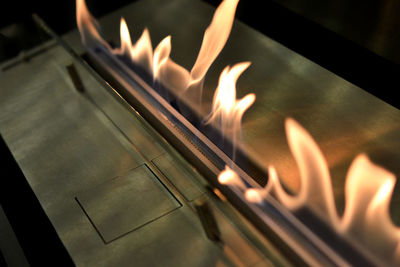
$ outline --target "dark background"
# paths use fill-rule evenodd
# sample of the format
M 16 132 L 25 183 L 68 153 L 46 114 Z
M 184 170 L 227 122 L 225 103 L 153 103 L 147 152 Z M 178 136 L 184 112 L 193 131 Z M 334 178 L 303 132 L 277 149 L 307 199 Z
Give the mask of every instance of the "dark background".
M 33 47 L 42 41 L 37 35 L 37 31 L 31 17 L 32 13 L 37 13 L 52 29 L 61 34 L 76 28 L 75 13 L 75 0 L 55 0 L 23 1 L 13 0 L 7 2 L 7 7 L 3 7 L 3 11 L 0 17 L 0 62 L 15 56 L 22 51 Z M 88 0 L 86 2 L 90 10 L 95 17 L 99 17 L 136 0 L 120 0 L 100 1 Z
M 399 69 L 400 57 L 400 1 L 393 0 L 240 0 L 236 18 L 300 54 L 396 107 L 400 108 L 400 99 L 396 96 L 400 86 L 400 73 Z M 0 153 L 3 157 L 2 164 L 2 177 L 8 177 L 11 182 L 4 186 L 4 178 L 0 185 L 0 198 L 1 204 L 10 222 L 27 259 L 31 265 L 45 266 L 53 263 L 52 258 L 57 258 L 57 267 L 62 262 L 69 266 L 72 262 L 51 225 L 4 142 L 0 139 Z M 23 51 L 38 45 L 43 40 L 38 38 L 34 23 L 31 19 L 31 14 L 35 12 L 57 33 L 61 34 L 76 28 L 75 19 L 75 0 L 58 0 L 22 1 L 12 0 L 3 6 L 0 18 L 0 62 L 19 55 Z M 86 0 L 89 9 L 96 18 L 134 1 L 130 0 L 116 0 L 104 1 Z M 221 0 L 205 0 L 216 7 Z M 0 267 L 5 262 L 0 252 Z M 41 240 L 39 247 L 37 240 Z

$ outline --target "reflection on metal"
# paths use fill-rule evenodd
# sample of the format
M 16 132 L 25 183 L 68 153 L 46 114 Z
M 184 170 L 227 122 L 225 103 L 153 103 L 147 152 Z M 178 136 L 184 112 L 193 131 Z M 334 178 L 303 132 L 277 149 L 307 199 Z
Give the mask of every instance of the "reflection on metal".
M 174 178 L 196 180 L 198 175 L 183 159 L 175 160 L 179 155 L 142 120 L 134 110 L 127 109 L 110 96 L 85 68 L 77 64 L 77 70 L 87 91 L 85 95 L 77 94 L 64 66 L 71 64 L 73 59 L 60 46 L 56 46 L 47 53 L 35 58 L 27 65 L 17 66 L 1 77 L 1 82 L 8 85 L 1 93 L 1 106 L 0 131 L 66 248 L 76 265 L 94 265 L 131 266 L 133 262 L 137 266 L 158 265 L 161 261 L 164 266 L 178 266 L 182 264 L 189 266 L 213 266 L 219 264 L 226 266 L 233 266 L 232 261 L 223 249 L 208 240 L 204 235 L 200 221 L 189 204 L 169 181 L 173 181 L 168 172 L 160 173 L 151 161 L 159 157 L 167 151 L 174 161 L 169 162 L 179 169 L 186 169 L 186 175 Z M 118 192 L 117 180 L 127 184 L 119 189 L 127 190 L 134 185 L 129 182 L 137 178 L 145 180 L 147 175 L 150 179 L 145 182 L 155 196 L 169 196 L 172 210 L 176 205 L 175 197 L 183 206 L 134 230 L 137 224 L 132 213 L 141 206 L 134 207 L 128 199 L 137 199 L 136 204 L 141 201 L 140 197 Z M 116 215 L 110 225 L 102 227 L 102 214 L 111 217 L 111 210 L 116 210 L 123 219 L 121 226 Z M 145 162 L 153 174 L 130 177 L 129 170 L 137 168 L 142 169 Z M 246 245 L 254 249 L 239 231 L 235 253 L 240 255 L 240 248 Z M 251 265 L 265 261 L 257 251 L 243 263 Z M 94 98 L 107 112 L 108 117 L 85 97 Z M 75 198 L 79 200 L 89 216 L 84 213 Z M 116 203 L 110 200 L 114 198 L 121 200 Z M 121 131 L 130 135 L 128 140 Z M 159 213 L 156 208 L 149 213 Z M 94 225 L 100 229 L 100 236 Z M 102 237 L 108 242 L 106 245 Z
M 239 262 L 247 266 L 262 265 L 270 263 L 246 237 L 255 230 L 245 233 L 241 230 L 249 227 L 249 223 L 238 226 L 223 215 L 232 208 L 225 206 L 214 208 L 214 201 L 210 202 L 218 221 L 230 239 L 223 248 L 206 238 L 199 220 L 189 200 L 196 200 L 204 191 L 205 180 L 133 109 L 125 103 L 117 101 L 118 95 L 110 95 L 103 87 L 113 90 L 84 64 L 75 65 L 86 93 L 78 95 L 65 67 L 71 64 L 76 59 L 61 46 L 57 45 L 23 65 L 17 65 L 0 77 L 1 83 L 7 85 L 0 93 L 0 131 L 68 252 L 76 265 L 87 265 L 136 266 L 159 265 L 160 261 L 165 266 L 234 266 L 236 261 L 231 258 L 240 258 Z M 128 190 L 134 178 L 129 176 L 129 170 L 140 168 L 145 163 L 151 171 L 150 178 L 157 186 L 149 186 L 156 196 L 171 196 L 173 206 L 178 202 L 183 206 L 134 230 L 138 224 L 131 220 L 132 211 L 141 207 L 132 207 L 129 200 L 136 197 L 125 193 L 116 193 L 119 189 Z M 109 203 L 112 208 L 118 211 L 126 224 L 119 225 L 116 215 L 111 227 L 116 229 L 110 232 L 110 226 L 101 228 L 101 214 L 110 216 Z M 261 248 L 274 254 L 276 262 L 286 262 L 270 243 Z M 75 32 L 65 38 L 75 44 L 81 42 Z M 113 197 L 119 198 L 122 206 L 126 204 L 127 213 L 122 213 L 123 207 L 114 205 Z M 174 177 L 169 165 L 185 171 Z M 114 186 L 117 180 L 127 182 L 123 187 Z M 190 182 L 194 189 L 186 190 L 187 178 Z M 167 192 L 160 193 L 159 188 L 167 188 Z M 102 229 L 100 234 L 93 225 Z M 74 44 L 77 52 L 82 48 Z M 241 256 L 241 251 L 247 251 L 246 255 Z M 156 209 L 148 212 L 158 213 Z
M 204 236 L 202 226 L 193 210 L 190 202 L 200 197 L 206 183 L 186 161 L 133 109 L 111 88 L 86 66 L 76 65 L 86 91 L 84 95 L 76 94 L 64 68 L 74 60 L 59 46 L 55 46 L 47 53 L 35 57 L 26 66 L 18 65 L 0 78 L 1 83 L 8 85 L 0 94 L 0 130 L 76 265 L 131 265 L 133 261 L 139 265 L 155 265 L 162 261 L 165 266 L 192 265 L 210 266 L 222 262 L 228 266 L 232 261 L 227 253 Z M 289 115 L 300 121 L 320 143 L 331 167 L 334 177 L 343 177 L 353 155 L 361 151 L 369 152 L 373 160 L 398 173 L 399 145 L 399 112 L 391 107 L 266 37 L 236 22 L 226 48 L 212 67 L 205 83 L 204 97 L 209 100 L 201 112 L 207 115 L 218 75 L 227 62 L 252 61 L 253 65 L 238 82 L 256 93 L 258 98 L 253 110 L 249 110 L 244 119 L 244 136 L 249 158 L 265 171 L 271 162 L 283 175 L 286 185 L 295 192 L 299 187 L 295 165 L 284 140 L 283 119 Z M 104 184 L 110 185 L 112 177 L 122 176 L 145 163 L 178 200 L 182 207 L 105 245 L 75 199 Z M 262 235 L 227 203 L 211 198 L 210 204 L 220 231 L 220 237 L 245 265 L 262 265 L 270 263 L 288 265 L 280 250 L 297 265 L 301 263 L 329 265 L 335 254 L 311 232 L 300 224 L 298 229 L 286 228 L 287 224 L 280 224 L 282 213 L 277 203 L 270 199 L 268 216 L 253 208 L 246 212 L 257 215 L 252 223 L 261 225 L 268 220 L 269 226 Z M 193 54 L 212 13 L 212 8 L 197 0 L 178 0 L 170 1 L 150 0 L 136 3 L 106 17 L 101 22 L 106 39 L 119 40 L 117 31 L 119 19 L 122 12 L 128 21 L 140 28 L 147 24 L 152 30 L 153 38 L 157 41 L 167 34 L 174 36 L 172 58 L 184 66 L 190 66 L 194 61 Z M 82 51 L 78 34 L 74 32 L 64 37 L 77 53 Z M 337 196 L 341 197 L 342 179 L 334 179 L 334 186 Z M 170 166 L 186 170 L 184 175 L 175 175 Z M 188 183 L 196 189 L 187 189 L 185 178 L 195 182 Z M 128 230 L 108 235 L 110 240 Z M 312 235 L 314 243 L 292 241 L 307 240 Z M 283 217 L 293 219 L 291 214 L 283 213 Z M 347 263 L 337 256 L 336 263 Z M 390 154 L 375 153 L 382 149 Z M 274 239 L 281 233 L 279 243 Z M 294 252 L 287 247 L 297 247 Z M 201 160 L 208 160 L 198 153 Z M 222 193 L 230 192 L 222 187 Z
M 200 134 L 178 113 L 137 75 L 123 65 L 112 55 L 107 51 L 98 47 L 90 52 L 96 63 L 97 69 L 104 73 L 123 97 L 131 104 L 167 138 L 169 142 L 173 143 L 210 181 L 215 187 L 215 168 L 221 170 L 221 163 L 228 163 L 216 147 L 211 144 Z M 317 248 L 314 254 L 321 253 L 324 257 L 337 263 L 342 262 L 342 256 L 353 262 L 364 263 L 376 260 L 364 251 L 354 248 L 350 245 L 345 245 L 348 241 L 344 238 L 334 244 L 330 244 L 329 238 L 326 238 L 327 246 L 322 245 L 318 237 L 311 233 L 305 234 L 303 232 L 300 239 L 304 238 L 310 242 Z M 221 190 L 227 195 L 229 200 L 233 203 L 255 224 L 258 218 L 258 230 L 265 231 L 273 229 L 273 233 L 285 240 L 284 234 L 280 231 L 288 231 L 288 228 L 301 228 L 293 217 L 280 214 L 281 218 L 277 219 L 279 225 L 286 225 L 286 227 L 274 228 L 273 223 L 261 218 L 260 211 L 251 208 L 233 191 L 224 186 Z M 279 214 L 280 207 L 273 204 L 264 206 L 262 211 L 271 214 L 273 210 Z M 319 234 L 329 230 L 321 224 L 311 231 Z M 347 252 L 339 252 L 344 255 L 337 255 L 330 249 L 331 245 L 334 250 L 340 251 L 340 247 L 347 246 Z M 350 91 L 362 97 L 362 91 L 355 87 L 350 87 Z M 298 246 L 290 247 L 304 257 L 305 252 Z M 254 154 L 250 153 L 249 156 L 256 162 L 266 159 L 261 155 L 253 159 Z M 305 221 L 303 211 L 295 215 Z M 264 152 L 276 153 L 276 150 L 266 148 Z M 185 139 L 196 140 L 195 147 L 190 141 L 186 143 Z M 297 97 L 301 95 L 297 90 L 291 93 Z M 329 236 L 333 238 L 336 234 L 332 230 Z M 282 178 L 286 181 L 293 173 Z M 199 149 L 203 151 L 202 155 L 195 151 Z M 296 164 L 289 166 L 295 170 Z M 252 179 L 244 179 L 251 184 Z M 313 220 L 318 220 L 318 216 L 314 216 Z M 248 31 L 244 30 L 240 33 L 244 34 Z M 371 97 L 372 101 L 380 102 Z M 278 126 L 279 122 L 271 126 Z M 264 146 L 261 142 L 257 145 Z M 340 78 L 336 80 L 341 83 Z M 289 243 L 286 238 L 285 242 Z

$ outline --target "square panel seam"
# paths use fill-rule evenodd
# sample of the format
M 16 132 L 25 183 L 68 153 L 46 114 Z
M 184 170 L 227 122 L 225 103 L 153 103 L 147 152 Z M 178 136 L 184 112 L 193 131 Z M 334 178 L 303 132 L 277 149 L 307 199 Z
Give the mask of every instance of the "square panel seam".
M 137 230 L 167 215 L 180 208 L 182 204 L 177 198 L 153 171 L 145 164 L 143 164 L 131 170 L 124 175 L 116 177 L 106 182 L 91 188 L 75 196 L 75 200 L 105 244 L 109 243 Z M 142 216 L 135 216 L 140 213 Z

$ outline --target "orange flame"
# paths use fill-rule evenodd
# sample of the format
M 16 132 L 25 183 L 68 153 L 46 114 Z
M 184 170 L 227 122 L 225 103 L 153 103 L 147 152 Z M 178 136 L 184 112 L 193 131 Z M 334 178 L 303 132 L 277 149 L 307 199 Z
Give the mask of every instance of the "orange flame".
M 209 68 L 213 62 L 219 54 L 225 45 L 227 41 L 230 34 L 236 10 L 237 5 L 240 0 L 224 0 L 216 10 L 211 23 L 205 32 L 200 50 L 198 56 L 194 65 L 190 73 L 191 79 L 190 84 L 198 83 L 203 79 L 207 72 Z
M 219 174 L 218 179 L 219 183 L 226 185 L 234 185 L 238 187 L 243 190 L 247 187 L 245 185 L 243 182 L 237 174 L 237 173 L 227 166 L 225 166 L 225 169 Z
M 149 33 L 146 27 L 141 36 L 138 40 L 133 46 L 130 35 L 128 27 L 124 18 L 121 18 L 120 25 L 120 29 L 121 47 L 113 50 L 114 54 L 123 55 L 130 59 L 131 61 L 147 70 L 147 71 L 151 72 L 153 68 L 153 54 L 151 41 Z
M 290 209 L 297 209 L 304 206 L 310 207 L 329 222 L 338 232 L 354 238 L 359 241 L 386 261 L 390 263 L 400 263 L 400 228 L 394 225 L 390 217 L 389 209 L 390 201 L 396 179 L 392 173 L 374 164 L 363 154 L 357 156 L 353 161 L 347 174 L 345 186 L 345 208 L 343 216 L 339 218 L 334 200 L 328 166 L 319 148 L 308 132 L 292 119 L 286 119 L 286 130 L 289 146 L 300 169 L 301 185 L 300 192 L 295 196 L 291 196 L 283 190 L 274 167 L 269 167 L 269 180 L 265 188 L 250 188 L 245 190 L 245 197 L 249 202 L 260 203 L 267 194 L 272 193 L 283 204 Z
M 212 110 L 209 116 L 206 120 L 206 124 L 217 120 L 220 123 L 222 131 L 232 130 L 234 132 L 238 130 L 243 114 L 255 101 L 255 94 L 249 94 L 239 100 L 236 99 L 236 83 L 240 75 L 250 66 L 251 62 L 244 62 L 235 65 L 232 67 L 227 66 L 220 75 L 219 83 L 214 95 L 212 106 Z
M 251 62 L 245 62 L 234 65 L 233 67 L 227 66 L 220 75 L 218 86 L 215 92 L 212 104 L 212 109 L 205 121 L 205 123 L 209 123 L 216 122 L 219 126 L 224 137 L 230 136 L 233 146 L 233 152 L 232 157 L 235 161 L 235 149 L 238 133 L 238 131 L 240 136 L 241 128 L 241 122 L 244 112 L 255 102 L 255 94 L 248 94 L 238 101 L 236 98 L 236 83 L 240 75 L 250 66 Z
M 292 153 L 298 166 L 300 171 L 301 187 L 298 206 L 307 203 L 319 212 L 324 217 L 326 217 L 336 225 L 338 220 L 336 211 L 328 166 L 321 150 L 308 132 L 295 121 L 292 119 L 287 119 L 285 127 L 289 146 Z
M 154 51 L 153 64 L 153 72 L 154 80 L 158 78 L 159 71 L 166 63 L 168 61 L 171 50 L 171 36 L 167 36 L 169 37 L 164 38 L 155 49 Z
M 238 175 L 227 166 L 220 174 L 218 178 L 220 183 L 237 187 L 245 193 L 245 197 L 251 202 L 261 203 L 267 194 L 272 194 L 285 206 L 292 210 L 307 206 L 324 218 L 340 233 L 354 237 L 393 263 L 400 263 L 400 228 L 395 226 L 391 220 L 389 212 L 389 205 L 395 182 L 395 176 L 386 170 L 374 164 L 364 154 L 356 157 L 350 167 L 346 178 L 345 191 L 346 202 L 343 216 L 339 218 L 334 200 L 332 185 L 327 163 L 320 149 L 309 133 L 293 119 L 287 119 L 285 124 L 288 143 L 299 169 L 301 182 L 300 192 L 294 196 L 287 193 L 281 184 L 277 173 L 273 166 L 268 168 L 269 178 L 267 185 L 263 188 L 247 188 Z M 175 62 L 169 57 L 171 52 L 171 36 L 165 37 L 153 51 L 149 32 L 146 28 L 137 42 L 132 44 L 130 34 L 125 19 L 121 19 L 120 33 L 121 37 L 121 47 L 113 50 L 101 37 L 98 23 L 88 10 L 84 0 L 76 0 L 76 19 L 83 43 L 88 46 L 100 45 L 119 55 L 123 55 L 153 74 L 153 78 L 182 91 L 189 88 L 200 88 L 206 74 L 208 70 L 225 45 L 231 32 L 235 12 L 239 0 L 224 0 L 216 10 L 210 25 L 205 31 L 199 54 L 190 72 Z M 236 82 L 239 77 L 249 66 L 250 62 L 243 62 L 231 67 L 226 67 L 221 74 L 218 86 L 215 93 L 212 105 L 212 111 L 207 119 L 208 123 L 217 121 L 220 125 L 223 132 L 232 131 L 232 142 L 236 140 L 236 131 L 240 130 L 240 125 L 243 114 L 255 102 L 255 94 L 249 94 L 240 100 L 236 100 Z
M 120 25 L 120 32 L 121 44 L 121 48 L 117 51 L 119 54 L 129 56 L 127 57 L 131 58 L 131 54 L 132 46 L 131 39 L 128 27 L 124 18 L 121 18 Z
M 141 66 L 146 70 L 150 72 L 151 71 L 153 66 L 152 63 L 153 52 L 152 51 L 152 45 L 150 36 L 149 32 L 147 28 L 145 28 L 142 33 L 142 34 L 131 50 L 131 57 L 133 61 L 134 62 L 140 66 Z
M 264 199 L 268 192 L 267 190 L 255 188 L 250 188 L 245 190 L 245 197 L 249 202 L 256 203 L 262 203 Z
M 107 47 L 109 47 L 107 43 L 104 41 L 99 32 L 99 25 L 96 19 L 92 16 L 88 10 L 86 5 L 85 0 L 76 0 L 76 16 L 78 28 L 81 36 L 82 42 L 86 45 L 90 46 L 94 44 L 101 44 Z
M 174 88 L 178 91 L 183 91 L 191 86 L 196 85 L 194 88 L 201 91 L 202 81 L 211 65 L 224 47 L 230 34 L 237 5 L 240 0 L 224 0 L 216 10 L 209 26 L 205 31 L 202 44 L 196 61 L 190 73 L 184 68 L 169 58 L 171 47 L 168 36 L 159 44 L 154 52 L 154 59 L 150 36 L 147 29 L 144 30 L 142 35 L 136 43 L 132 44 L 128 28 L 124 19 L 121 19 L 120 36 L 121 34 L 121 47 L 113 50 L 114 53 L 128 57 L 136 64 L 153 74 L 153 77 L 161 82 L 166 86 L 170 86 Z M 78 27 L 84 44 L 90 46 L 98 44 L 102 44 L 111 50 L 109 46 L 100 35 L 98 22 L 94 19 L 88 10 L 84 0 L 76 0 L 77 7 L 76 12 Z
M 389 210 L 390 200 L 396 179 L 393 174 L 382 168 L 371 163 L 365 155 L 360 155 L 352 162 L 346 182 L 346 205 L 341 230 L 361 240 L 370 247 L 373 251 L 387 259 L 392 259 L 394 262 L 399 255 L 394 255 L 398 247 L 400 240 L 400 228 L 394 226 L 391 220 Z

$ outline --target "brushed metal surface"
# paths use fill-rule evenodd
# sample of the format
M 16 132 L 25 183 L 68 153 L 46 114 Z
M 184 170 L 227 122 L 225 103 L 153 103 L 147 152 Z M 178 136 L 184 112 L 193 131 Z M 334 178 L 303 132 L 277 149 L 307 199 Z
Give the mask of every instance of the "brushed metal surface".
M 207 266 L 220 262 L 226 262 L 226 258 L 218 247 L 206 239 L 196 217 L 188 207 L 166 217 L 106 245 L 75 200 L 75 196 L 80 192 L 94 187 L 124 173 L 128 170 L 143 164 L 145 160 L 131 147 L 122 142 L 103 122 L 100 112 L 81 95 L 75 92 L 59 61 L 66 56 L 58 46 L 54 52 L 57 57 L 48 54 L 35 58 L 28 64 L 22 64 L 8 71 L 1 79 L 2 88 L 1 93 L 0 131 L 60 237 L 77 266 L 131 266 L 133 262 L 138 266 L 154 265 L 161 261 L 167 266 L 188 265 Z
M 332 176 L 332 182 L 339 211 L 343 211 L 345 175 L 351 162 L 358 153 L 366 153 L 376 163 L 386 168 L 399 176 L 400 168 L 400 111 L 332 73 L 243 24 L 235 20 L 231 35 L 225 47 L 211 68 L 205 80 L 203 113 L 208 114 L 213 93 L 216 87 L 219 75 L 224 67 L 242 61 L 251 61 L 252 65 L 240 78 L 237 85 L 238 98 L 253 91 L 257 96 L 256 103 L 245 113 L 243 121 L 243 142 L 251 158 L 265 170 L 271 164 L 275 166 L 288 188 L 295 192 L 299 190 L 300 186 L 297 167 L 287 145 L 284 128 L 284 118 L 292 117 L 301 123 L 317 141 L 326 157 Z M 137 39 L 144 27 L 148 26 L 154 47 L 166 35 L 172 35 L 172 49 L 171 58 L 188 69 L 192 66 L 201 43 L 203 33 L 211 20 L 214 9 L 203 2 L 182 0 L 167 1 L 152 0 L 137 2 L 102 18 L 100 22 L 105 39 L 119 43 L 119 16 L 124 16 L 130 28 L 132 38 Z M 392 207 L 397 205 L 400 201 L 399 187 L 397 185 L 392 202 Z M 392 208 L 392 216 L 395 222 L 400 223 L 400 212 Z
M 239 264 L 249 265 L 265 261 L 257 250 L 253 254 L 242 259 L 239 251 L 242 246 L 251 246 L 242 234 L 237 233 L 239 243 L 228 254 L 224 247 L 208 240 L 196 215 L 185 199 L 168 180 L 150 161 L 166 152 L 162 150 L 167 146 L 164 141 L 133 115 L 134 111 L 125 109 L 118 104 L 87 71 L 78 66 L 78 74 L 82 77 L 86 91 L 84 95 L 77 92 L 68 76 L 66 67 L 74 60 L 59 46 L 53 46 L 46 53 L 33 57 L 30 61 L 15 65 L 0 76 L 0 131 L 3 137 L 67 250 L 74 262 L 78 266 L 153 266 L 162 262 L 164 266 L 231 266 Z M 102 239 L 76 200 L 77 195 L 109 182 L 115 177 L 124 175 L 128 171 L 142 165 L 146 163 L 183 206 L 171 213 L 149 223 L 107 244 Z M 187 163 L 180 161 L 175 166 Z M 232 260 L 234 254 L 240 255 Z M 101 110 L 98 103 L 102 103 Z
M 192 176 L 198 176 L 198 174 L 191 169 L 186 166 L 182 166 L 176 159 L 172 157 L 168 154 L 164 154 L 152 160 L 155 165 L 171 182 L 177 189 L 179 191 L 180 191 L 187 201 L 191 201 L 200 197 L 204 193 L 204 189 L 198 186 Z
M 117 177 L 105 183 L 84 192 L 78 193 L 77 200 L 105 242 L 108 243 L 120 237 L 168 214 L 181 206 L 181 205 L 167 189 L 162 184 L 154 174 L 150 171 L 146 165 L 141 165 L 128 173 L 121 177 Z
M 105 245 L 75 200 L 76 194 L 101 184 L 163 154 L 163 149 L 140 123 L 121 108 L 117 113 L 118 106 L 98 89 L 99 85 L 78 66 L 78 71 L 83 77 L 92 101 L 75 92 L 64 68 L 72 59 L 59 47 L 53 47 L 49 52 L 34 58 L 28 63 L 17 65 L 0 76 L 0 131 L 57 231 L 77 265 L 131 265 L 132 263 L 155 264 L 160 261 L 165 262 L 165 266 L 207 266 L 229 261 L 219 247 L 205 239 L 199 221 L 193 215 L 189 207 L 185 205 L 177 211 L 110 243 Z M 358 152 L 367 152 L 373 160 L 397 174 L 400 170 L 398 162 L 400 158 L 400 115 L 399 111 L 281 45 L 236 21 L 233 27 L 232 34 L 225 48 L 210 70 L 205 83 L 204 98 L 204 115 L 209 111 L 209 105 L 220 73 L 226 65 L 248 60 L 254 62 L 238 81 L 238 97 L 253 91 L 257 94 L 256 104 L 244 115 L 244 142 L 252 159 L 265 169 L 271 164 L 275 165 L 289 188 L 295 191 L 299 188 L 297 168 L 287 146 L 284 134 L 284 119 L 288 116 L 294 117 L 310 131 L 320 145 L 327 158 L 332 173 L 336 196 L 339 203 L 343 201 L 343 183 L 346 171 L 352 159 Z M 106 39 L 118 43 L 119 16 L 124 15 L 135 39 L 139 37 L 141 29 L 148 25 L 154 45 L 168 34 L 172 35 L 172 58 L 189 69 L 193 63 L 201 43 L 202 36 L 212 17 L 213 8 L 200 1 L 190 0 L 176 0 L 172 1 L 148 0 L 135 3 L 104 17 L 100 22 Z M 79 52 L 83 51 L 77 31 L 66 35 L 65 39 Z M 104 103 L 107 117 L 91 102 Z M 392 216 L 397 223 L 400 218 L 399 212 L 393 209 Z M 396 187 L 393 207 L 400 200 Z M 247 263 L 255 264 L 259 259 L 250 258 Z

